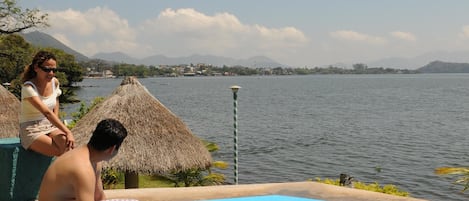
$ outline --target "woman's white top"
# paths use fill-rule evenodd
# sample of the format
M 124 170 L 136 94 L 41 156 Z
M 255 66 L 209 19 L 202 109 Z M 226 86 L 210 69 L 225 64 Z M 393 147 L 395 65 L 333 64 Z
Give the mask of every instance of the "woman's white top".
M 45 105 L 51 110 L 53 110 L 57 102 L 57 97 L 61 95 L 62 91 L 60 90 L 59 86 L 55 86 L 56 84 L 56 77 L 52 81 L 52 90 L 53 88 L 52 94 L 46 97 L 39 95 L 37 88 L 32 82 L 26 81 L 23 85 L 21 91 L 21 111 L 19 119 L 20 123 L 39 120 L 46 118 L 43 114 L 32 105 L 29 101 L 25 101 L 24 99 L 29 97 L 38 96 Z

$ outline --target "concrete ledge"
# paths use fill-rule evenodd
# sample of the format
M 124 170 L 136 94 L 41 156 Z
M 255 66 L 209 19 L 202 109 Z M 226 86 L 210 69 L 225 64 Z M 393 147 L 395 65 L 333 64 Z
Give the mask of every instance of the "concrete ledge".
M 52 157 L 48 157 L 35 152 L 26 150 L 21 146 L 19 138 L 1 138 L 0 141 L 0 198 L 1 201 L 17 201 L 34 200 L 37 196 L 43 175 L 52 161 Z
M 329 201 L 374 201 L 378 200 L 383 201 L 424 201 L 423 199 L 395 196 L 386 194 L 331 185 L 314 182 L 293 182 L 289 183 L 276 183 L 256 184 L 234 185 L 210 186 L 205 187 L 155 188 L 127 189 L 109 190 L 104 190 L 108 199 L 136 199 L 140 201 L 183 201 L 204 200 L 226 198 L 261 195 L 275 195 L 273 194 L 319 199 Z

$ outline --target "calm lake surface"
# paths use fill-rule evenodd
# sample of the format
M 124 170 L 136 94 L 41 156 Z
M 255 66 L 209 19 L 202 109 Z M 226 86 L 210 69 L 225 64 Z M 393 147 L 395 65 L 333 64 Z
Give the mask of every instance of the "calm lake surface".
M 359 181 L 383 184 L 393 184 L 415 197 L 433 200 L 469 200 L 469 192 L 462 193 L 463 186 L 451 184 L 459 177 L 439 176 L 434 174 L 434 168 L 445 166 L 468 166 L 469 132 L 469 74 L 418 74 L 414 75 L 332 75 L 241 77 L 204 77 L 148 78 L 139 80 L 159 101 L 184 121 L 195 135 L 218 144 L 221 150 L 214 154 L 214 159 L 230 162 L 231 168 L 219 172 L 226 174 L 228 183 L 233 181 L 233 98 L 230 86 L 237 85 L 242 87 L 238 93 L 238 118 L 239 184 L 274 182 L 301 181 L 318 177 L 337 179 L 340 173 L 348 173 Z M 76 92 L 79 98 L 88 103 L 96 96 L 107 96 L 118 87 L 122 79 L 86 79 L 78 85 L 83 87 Z M 76 111 L 78 104 L 64 106 L 66 112 Z

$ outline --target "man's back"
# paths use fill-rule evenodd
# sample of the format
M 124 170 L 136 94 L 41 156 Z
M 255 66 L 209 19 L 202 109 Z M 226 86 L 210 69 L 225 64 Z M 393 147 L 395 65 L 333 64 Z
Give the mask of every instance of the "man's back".
M 127 135 L 127 131 L 123 125 L 118 121 L 113 119 L 105 119 L 99 122 L 87 145 L 77 148 L 67 152 L 55 160 L 48 169 L 45 174 L 42 181 L 39 193 L 39 201 L 54 201 L 75 200 L 82 201 L 105 200 L 105 195 L 103 189 L 101 178 L 101 161 L 107 161 L 113 158 L 118 152 L 120 146 Z
M 95 168 L 90 161 L 88 148 L 85 145 L 65 153 L 53 162 L 44 175 L 39 193 L 39 201 L 54 201 L 73 200 L 77 199 L 75 190 L 76 190 L 77 185 L 88 185 L 87 189 L 93 191 L 92 195 L 94 196 L 94 187 L 96 182 L 95 175 Z M 94 197 L 87 196 L 87 201 L 90 197 L 94 201 Z M 88 188 L 92 186 L 92 190 Z

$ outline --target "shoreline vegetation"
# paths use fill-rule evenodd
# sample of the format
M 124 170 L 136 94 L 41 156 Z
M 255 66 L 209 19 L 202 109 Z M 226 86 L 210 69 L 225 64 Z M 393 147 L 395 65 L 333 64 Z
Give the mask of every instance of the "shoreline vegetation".
M 165 65 L 151 66 L 128 64 L 103 64 L 104 62 L 97 60 L 91 60 L 93 61 L 83 62 L 79 65 L 86 67 L 84 74 L 84 78 L 113 78 L 129 76 L 135 76 L 139 78 L 152 77 L 168 77 L 191 76 L 243 76 L 260 75 L 264 76 L 275 75 L 300 75 L 323 74 L 412 74 L 421 73 L 417 70 L 399 69 L 376 67 L 370 68 L 365 64 L 354 64 L 352 69 L 348 69 L 334 66 L 309 68 L 276 67 L 274 68 L 254 68 L 242 66 L 227 66 L 219 67 L 201 63 L 197 64 Z
M 114 63 L 97 59 L 84 62 L 80 62 L 80 66 L 86 67 L 86 71 L 83 72 L 86 78 L 113 78 L 127 76 L 135 76 L 140 78 L 151 77 L 168 77 L 191 76 L 236 76 L 263 75 L 302 75 L 325 74 L 407 74 L 430 73 L 469 73 L 469 63 L 454 63 L 450 62 L 434 61 L 424 66 L 414 70 L 408 69 L 402 69 L 378 67 L 370 67 L 363 63 L 352 64 L 352 68 L 347 68 L 330 65 L 326 67 L 261 67 L 250 67 L 238 65 L 236 66 L 227 66 L 225 65 L 221 67 L 203 63 L 172 65 L 149 65 L 151 66 L 120 63 Z

